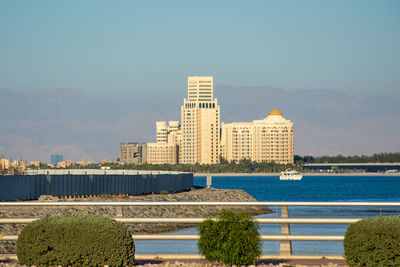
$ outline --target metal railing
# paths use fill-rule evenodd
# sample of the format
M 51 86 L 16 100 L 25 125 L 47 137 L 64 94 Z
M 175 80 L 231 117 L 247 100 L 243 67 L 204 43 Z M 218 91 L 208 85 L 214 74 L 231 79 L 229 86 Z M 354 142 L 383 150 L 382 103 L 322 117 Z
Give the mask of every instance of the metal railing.
M 344 235 L 294 235 L 290 233 L 290 224 L 350 224 L 362 219 L 360 218 L 288 218 L 288 206 L 320 206 L 325 207 L 330 206 L 335 207 L 339 206 L 344 207 L 400 207 L 400 202 L 126 202 L 122 201 L 114 202 L 91 202 L 75 201 L 47 202 L 30 201 L 26 202 L 0 202 L 0 207 L 16 207 L 39 206 L 43 207 L 66 206 L 116 206 L 116 220 L 125 223 L 164 223 L 197 224 L 203 222 L 206 218 L 122 218 L 122 206 L 223 206 L 227 207 L 248 206 L 280 206 L 281 210 L 281 217 L 275 218 L 255 218 L 255 221 L 261 224 L 281 224 L 281 234 L 261 234 L 261 240 L 266 241 L 280 241 L 279 255 L 262 255 L 260 259 L 266 259 L 319 258 L 324 257 L 328 259 L 343 259 L 343 255 L 293 255 L 291 241 L 344 241 Z M 200 236 L 195 234 L 188 235 L 188 234 L 148 234 L 144 235 L 131 235 L 136 240 L 198 240 Z M 0 218 L 0 224 L 25 224 L 38 219 L 36 218 Z M 144 254 L 136 256 L 137 259 L 163 258 L 179 258 L 178 254 L 163 254 L 161 255 Z M 18 235 L 5 235 L 0 232 L 0 241 L 18 241 Z M 17 255 L 0 255 L 0 259 L 6 258 L 15 259 Z M 201 256 L 194 254 L 190 254 L 191 258 L 198 258 Z M 181 254 L 182 258 L 189 257 Z

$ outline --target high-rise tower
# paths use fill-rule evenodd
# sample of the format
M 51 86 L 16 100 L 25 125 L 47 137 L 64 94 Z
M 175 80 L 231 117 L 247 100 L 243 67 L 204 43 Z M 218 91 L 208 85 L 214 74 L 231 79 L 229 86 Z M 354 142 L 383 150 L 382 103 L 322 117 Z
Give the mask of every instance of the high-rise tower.
M 218 162 L 221 153 L 220 142 L 220 107 L 218 106 L 217 99 L 213 99 L 213 77 L 209 76 L 194 76 L 188 78 L 188 97 L 184 101 L 181 112 L 182 143 L 180 149 L 180 163 L 187 164 L 193 164 L 197 163 L 204 164 L 213 164 Z

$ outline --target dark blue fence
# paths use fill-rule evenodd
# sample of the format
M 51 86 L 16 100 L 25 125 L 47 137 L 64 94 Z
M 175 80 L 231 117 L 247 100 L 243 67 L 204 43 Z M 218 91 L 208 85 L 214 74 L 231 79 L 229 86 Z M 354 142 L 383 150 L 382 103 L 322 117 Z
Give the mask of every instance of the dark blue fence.
M 161 191 L 174 192 L 184 191 L 193 187 L 193 174 L 186 174 L 162 174 L 154 175 L 150 174 L 144 175 L 100 175 L 96 174 L 90 175 L 24 175 L 0 176 L 0 201 L 31 199 L 38 199 L 41 195 L 64 196 L 79 196 L 109 194 L 119 194 L 138 195 L 150 193 L 160 193 Z

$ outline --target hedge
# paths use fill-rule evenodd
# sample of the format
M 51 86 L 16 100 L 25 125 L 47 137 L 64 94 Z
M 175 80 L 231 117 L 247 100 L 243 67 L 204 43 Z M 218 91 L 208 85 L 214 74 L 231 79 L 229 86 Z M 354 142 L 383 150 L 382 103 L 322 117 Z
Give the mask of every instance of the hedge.
M 400 266 L 400 216 L 379 216 L 377 217 L 367 218 L 350 225 L 346 231 L 344 242 L 344 254 L 347 264 L 352 267 L 355 266 L 376 267 L 383 266 L 381 267 Z
M 251 215 L 245 212 L 237 212 L 224 210 L 217 216 L 216 220 L 212 219 L 209 219 L 199 224 L 198 228 L 200 231 L 200 238 L 198 244 L 199 249 L 202 255 L 204 255 L 207 260 L 211 262 L 217 261 L 226 265 L 237 265 L 237 266 L 254 264 L 256 259 L 261 255 L 261 241 L 258 229 L 258 224 L 252 219 Z
M 59 216 L 47 217 L 28 224 L 22 231 L 18 238 L 17 251 L 18 258 L 21 265 L 54 266 L 60 265 L 65 266 L 102 266 L 106 265 L 115 266 L 122 266 L 133 265 L 135 248 L 134 242 L 125 225 L 112 219 L 95 215 L 63 215 Z

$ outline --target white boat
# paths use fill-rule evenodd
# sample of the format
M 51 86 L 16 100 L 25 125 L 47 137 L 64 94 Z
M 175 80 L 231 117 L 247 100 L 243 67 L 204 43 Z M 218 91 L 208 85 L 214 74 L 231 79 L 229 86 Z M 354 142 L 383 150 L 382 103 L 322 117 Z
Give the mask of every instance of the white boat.
M 396 169 L 391 169 L 384 172 L 386 174 L 396 174 L 400 172 Z
M 298 172 L 294 170 L 286 170 L 283 172 L 281 172 L 280 179 L 281 180 L 301 180 L 303 175 Z

